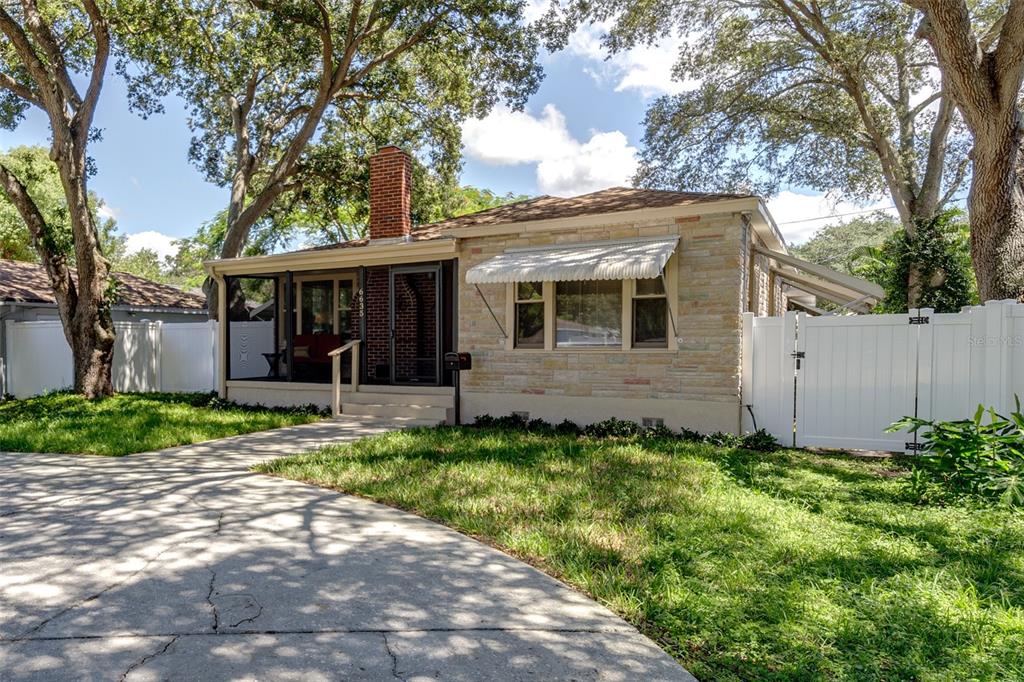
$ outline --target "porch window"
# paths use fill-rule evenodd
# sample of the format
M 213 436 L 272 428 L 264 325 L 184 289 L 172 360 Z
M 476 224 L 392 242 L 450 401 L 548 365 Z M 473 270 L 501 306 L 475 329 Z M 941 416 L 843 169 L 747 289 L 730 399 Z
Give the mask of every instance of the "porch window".
M 668 303 L 663 280 L 659 278 L 635 280 L 632 305 L 632 339 L 634 348 L 668 348 Z
M 622 347 L 622 320 L 623 286 L 621 281 L 609 280 L 556 282 L 555 301 L 556 332 L 555 347 Z
M 301 334 L 333 334 L 333 280 L 325 280 L 323 281 L 306 281 L 302 283 L 301 292 L 302 303 L 301 308 Z
M 354 299 L 355 281 L 352 279 L 342 279 L 338 281 L 338 332 L 345 343 L 355 337 L 354 326 L 354 307 L 355 303 Z
M 525 282 L 516 284 L 515 289 L 516 294 L 515 303 L 515 344 L 516 348 L 539 349 L 544 349 L 544 316 L 545 306 L 543 296 L 543 286 L 541 282 Z

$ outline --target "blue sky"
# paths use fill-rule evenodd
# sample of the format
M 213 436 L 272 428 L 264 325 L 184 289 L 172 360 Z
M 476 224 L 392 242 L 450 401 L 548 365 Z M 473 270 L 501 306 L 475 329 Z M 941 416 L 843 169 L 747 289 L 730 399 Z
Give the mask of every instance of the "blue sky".
M 483 120 L 467 122 L 464 128 L 465 161 L 462 183 L 487 188 L 499 193 L 571 195 L 627 183 L 636 167 L 636 156 L 642 141 L 642 118 L 650 98 L 685 87 L 671 79 L 670 71 L 675 50 L 671 43 L 657 48 L 640 48 L 607 60 L 598 43 L 600 26 L 576 33 L 565 51 L 544 58 L 545 79 L 523 113 L 500 108 Z M 127 110 L 124 84 L 114 76 L 109 77 L 96 115 L 104 138 L 89 148 L 99 170 L 90 187 L 102 198 L 132 247 L 149 246 L 167 254 L 172 239 L 188 236 L 226 204 L 227 190 L 206 182 L 186 158 L 190 136 L 182 103 L 172 97 L 165 102 L 166 112 L 145 120 Z M 770 202 L 771 211 L 791 242 L 800 242 L 826 221 L 808 219 L 865 208 L 842 202 L 836 203 L 807 190 L 788 190 Z M 49 132 L 44 116 L 33 111 L 16 131 L 0 130 L 0 149 L 23 144 L 48 144 Z

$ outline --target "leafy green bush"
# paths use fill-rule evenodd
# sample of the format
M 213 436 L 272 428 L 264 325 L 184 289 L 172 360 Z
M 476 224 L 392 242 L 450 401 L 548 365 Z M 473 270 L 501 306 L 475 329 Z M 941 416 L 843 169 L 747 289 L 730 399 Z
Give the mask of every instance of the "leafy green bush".
M 881 247 L 860 247 L 851 252 L 849 268 L 853 273 L 875 282 L 885 290 L 884 300 L 873 309 L 873 313 L 903 313 L 908 312 L 910 272 L 917 269 L 921 289 L 915 307 L 930 307 L 939 312 L 957 312 L 964 306 L 978 303 L 978 298 L 970 256 L 969 229 L 961 211 L 951 209 L 929 220 L 918 220 L 915 237 L 909 237 L 903 229 L 889 236 Z
M 889 432 L 906 429 L 913 433 L 928 428 L 922 435 L 924 453 L 912 460 L 913 472 L 908 484 L 920 500 L 927 500 L 937 491 L 940 496 L 975 497 L 1012 506 L 1024 505 L 1024 418 L 1018 398 L 1015 411 L 1007 418 L 980 404 L 972 419 L 940 422 L 906 417 L 889 426 Z M 986 411 L 990 417 L 987 423 L 983 422 Z
M 565 419 L 555 426 L 555 432 L 561 435 L 579 435 L 582 431 L 581 427 L 571 420 Z
M 217 410 L 231 410 L 247 412 L 258 412 L 302 416 L 330 416 L 331 412 L 330 408 L 324 407 L 311 403 L 303 405 L 287 406 L 267 406 L 260 404 L 244 404 L 220 398 L 216 391 L 207 393 L 197 393 L 185 395 L 187 401 L 190 406 Z
M 764 452 L 772 452 L 779 449 L 779 445 L 773 436 L 763 429 L 759 429 L 751 433 L 744 434 L 740 439 L 739 447 L 749 450 Z
M 683 427 L 678 433 L 663 425 L 646 428 L 635 422 L 614 417 L 582 427 L 567 419 L 555 426 L 539 418 L 529 420 L 518 414 L 496 417 L 485 414 L 474 418 L 473 426 L 481 428 L 500 428 L 543 433 L 555 433 L 560 435 L 585 436 L 592 438 L 624 438 L 639 437 L 655 439 L 676 439 L 725 447 L 740 448 L 763 452 L 772 452 L 780 447 L 772 435 L 762 429 L 739 436 L 719 431 L 708 435 Z
M 635 422 L 612 417 L 603 421 L 594 423 L 586 426 L 583 430 L 584 435 L 595 438 L 618 437 L 627 437 L 639 435 L 643 432 L 643 428 Z
M 675 439 L 679 438 L 679 435 L 671 429 L 659 423 L 658 425 L 644 429 L 641 435 L 645 438 L 660 439 Z

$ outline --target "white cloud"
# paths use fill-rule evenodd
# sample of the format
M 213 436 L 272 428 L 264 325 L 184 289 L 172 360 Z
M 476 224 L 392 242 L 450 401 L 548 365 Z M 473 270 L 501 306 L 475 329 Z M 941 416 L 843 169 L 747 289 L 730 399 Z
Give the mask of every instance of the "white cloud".
M 789 244 L 798 244 L 807 240 L 818 230 L 831 223 L 849 220 L 868 213 L 873 210 L 883 210 L 896 211 L 891 206 L 891 201 L 885 199 L 865 204 L 837 200 L 826 194 L 803 194 L 787 190 L 767 201 L 769 210 Z M 856 212 L 856 215 L 841 215 Z
M 545 159 L 538 164 L 537 171 L 538 185 L 543 192 L 559 196 L 570 196 L 594 191 L 612 186 L 628 185 L 637 168 L 637 149 L 629 145 L 626 135 L 619 131 L 593 133 L 589 141 L 581 145 L 572 153 L 561 157 Z
M 177 247 L 172 243 L 177 239 L 168 235 L 155 231 L 150 230 L 132 234 L 126 235 L 126 252 L 129 254 L 136 252 L 144 248 L 152 250 L 157 253 L 161 260 L 167 256 L 177 254 Z
M 674 35 L 660 39 L 655 45 L 641 45 L 610 55 L 600 41 L 612 26 L 612 22 L 602 22 L 582 26 L 570 36 L 566 49 L 571 54 L 595 62 L 583 70 L 601 84 L 611 82 L 617 92 L 636 89 L 644 98 L 665 94 L 676 94 L 695 88 L 698 83 L 691 81 L 681 82 L 673 79 L 672 70 L 685 39 Z
M 485 119 L 470 119 L 463 124 L 462 131 L 463 143 L 472 157 L 492 165 L 509 165 L 539 162 L 551 156 L 568 154 L 577 144 L 568 131 L 564 116 L 554 105 L 548 104 L 544 108 L 540 117 L 535 117 L 525 112 L 516 112 L 504 107 L 496 107 Z
M 581 26 L 570 36 L 566 48 L 567 53 L 595 63 L 583 68 L 583 72 L 602 85 L 611 83 L 615 91 L 638 90 L 645 98 L 663 94 L 674 94 L 692 89 L 697 85 L 693 82 L 675 82 L 672 77 L 672 69 L 685 39 L 675 36 L 661 38 L 655 46 L 640 45 L 610 56 L 600 40 L 613 27 L 614 20 L 588 23 Z M 530 24 L 542 18 L 551 5 L 551 0 L 527 0 L 524 9 L 525 20 Z
M 97 208 L 96 211 L 99 217 L 106 219 L 116 219 L 119 215 L 120 212 L 104 203 L 100 203 Z
M 540 19 L 547 11 L 550 5 L 550 0 L 527 0 L 524 7 L 524 16 L 527 23 L 532 23 Z
M 513 112 L 504 108 L 496 108 L 486 118 L 469 120 L 463 124 L 463 142 L 467 156 L 491 165 L 536 164 L 537 186 L 542 193 L 563 196 L 577 195 L 617 185 L 628 185 L 637 168 L 637 151 L 621 131 L 592 131 L 589 140 L 581 142 L 574 138 L 567 128 L 564 115 L 552 104 L 545 106 L 538 118 L 526 112 Z

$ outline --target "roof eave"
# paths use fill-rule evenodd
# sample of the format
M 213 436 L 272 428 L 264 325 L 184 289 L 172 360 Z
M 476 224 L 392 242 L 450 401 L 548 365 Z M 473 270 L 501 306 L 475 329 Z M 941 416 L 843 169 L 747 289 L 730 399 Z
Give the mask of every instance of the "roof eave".
M 304 271 L 321 269 L 394 264 L 452 257 L 456 256 L 457 246 L 455 240 L 447 236 L 397 243 L 372 243 L 362 246 L 331 249 L 300 251 L 262 256 L 255 256 L 204 261 L 203 266 L 208 275 L 215 278 L 227 275 L 265 275 L 289 271 Z

